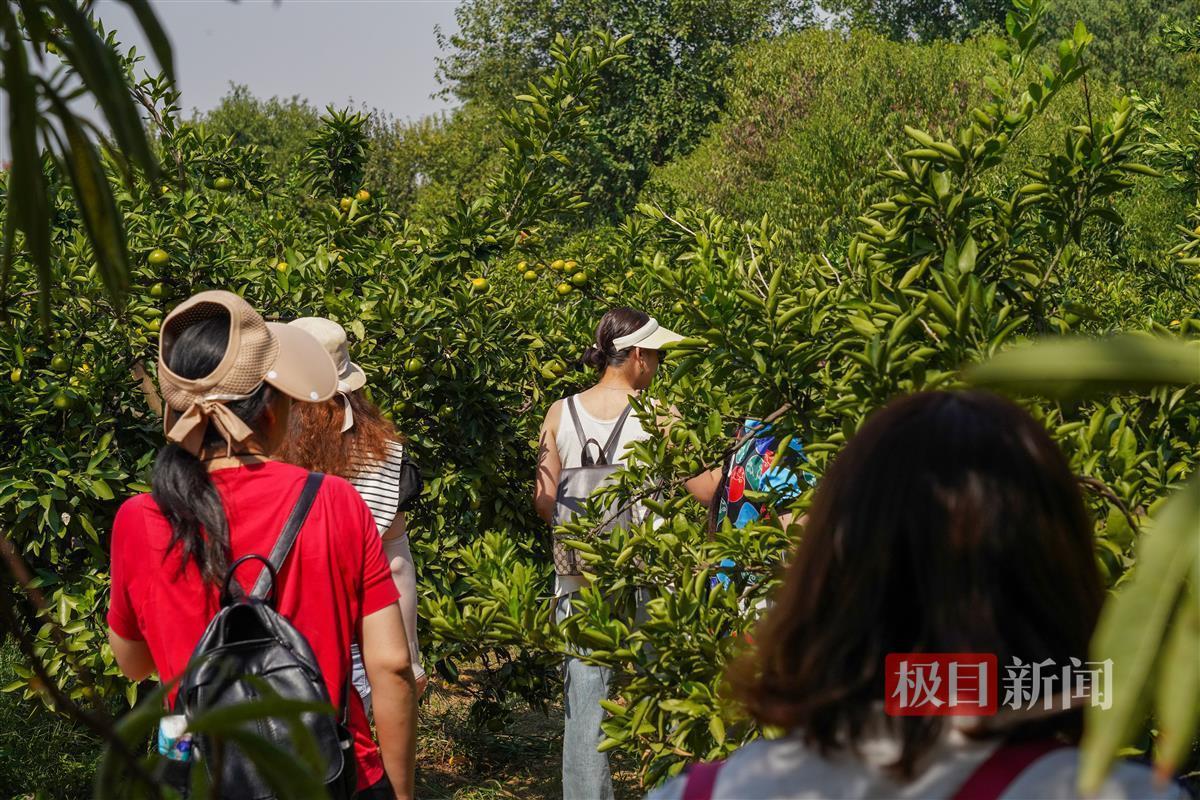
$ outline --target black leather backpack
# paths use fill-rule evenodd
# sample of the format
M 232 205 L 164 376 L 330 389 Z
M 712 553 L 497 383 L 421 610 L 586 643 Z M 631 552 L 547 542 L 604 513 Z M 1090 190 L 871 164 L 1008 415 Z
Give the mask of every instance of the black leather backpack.
M 175 702 L 175 712 L 193 718 L 208 711 L 261 699 L 263 685 L 287 699 L 331 703 L 316 657 L 304 636 L 274 608 L 276 576 L 296 541 L 324 476 L 320 473 L 311 473 L 268 559 L 254 553 L 238 559 L 227 572 L 221 597 L 222 607 L 210 623 L 193 652 L 193 666 L 183 678 Z M 191 768 L 205 768 L 220 797 L 238 800 L 269 800 L 276 796 L 248 756 L 232 741 L 224 740 L 219 757 L 220 775 L 213 774 L 216 744 L 207 734 L 195 736 Z M 329 714 L 307 713 L 301 719 L 316 742 L 325 766 L 324 787 L 331 798 L 353 798 L 355 790 L 356 768 L 352 737 L 345 722 L 347 693 L 343 692 L 340 721 Z M 288 752 L 297 751 L 287 724 L 282 720 L 267 718 L 243 722 L 243 728 Z M 249 596 L 237 590 L 234 574 L 239 565 L 249 560 L 263 561 L 265 565 Z

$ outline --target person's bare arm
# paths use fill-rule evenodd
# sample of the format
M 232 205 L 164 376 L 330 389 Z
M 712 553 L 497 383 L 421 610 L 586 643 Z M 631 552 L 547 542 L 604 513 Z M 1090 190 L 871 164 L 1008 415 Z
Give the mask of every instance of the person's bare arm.
M 780 525 L 785 532 L 794 524 L 798 526 L 802 529 L 806 526 L 808 519 L 807 513 L 801 514 L 799 518 L 795 518 L 794 512 L 788 511 L 780 514 L 779 519 Z
M 362 655 L 368 679 L 372 688 L 375 725 L 386 773 L 398 799 L 408 800 L 413 797 L 416 749 L 417 706 L 415 681 L 405 628 L 398 604 L 393 603 L 363 618 L 362 629 Z
M 702 473 L 686 482 L 685 487 L 702 506 L 709 507 L 713 501 L 718 489 L 721 480 L 722 468 L 715 468 Z
M 381 539 L 384 541 L 389 541 L 402 537 L 406 532 L 406 514 L 402 511 L 396 513 L 392 523 L 387 531 L 381 532 Z
M 538 464 L 533 502 L 537 514 L 549 525 L 553 525 L 559 479 L 561 472 L 561 461 L 556 442 L 557 429 L 561 419 L 561 400 L 552 405 L 543 424 L 539 437 Z
M 147 645 L 144 641 L 128 640 L 108 629 L 108 640 L 119 668 L 124 676 L 130 680 L 135 682 L 144 680 L 157 670 Z

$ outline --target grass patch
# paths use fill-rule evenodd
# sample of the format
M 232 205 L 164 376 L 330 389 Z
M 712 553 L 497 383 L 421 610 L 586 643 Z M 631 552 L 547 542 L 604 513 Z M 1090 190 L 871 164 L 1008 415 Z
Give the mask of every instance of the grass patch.
M 24 700 L 19 693 L 0 693 L 0 798 L 49 798 L 71 800 L 90 797 L 92 779 L 101 755 L 101 741 L 89 732 L 47 710 L 38 702 Z M 15 644 L 7 640 L 0 644 L 0 687 L 16 679 L 14 668 L 21 660 Z
M 555 704 L 547 715 L 531 709 L 513 709 L 507 729 L 498 732 L 480 731 L 467 722 L 472 697 L 458 687 L 441 685 L 431 680 L 427 696 L 421 705 L 416 782 L 416 796 L 444 800 L 552 799 L 562 797 L 561 774 L 562 708 Z M 611 753 L 616 798 L 640 798 L 643 794 L 632 761 L 618 753 Z
M 434 678 L 420 710 L 417 775 L 417 796 L 437 800 L 497 800 L 504 798 L 535 800 L 561 797 L 561 757 L 562 707 L 554 706 L 548 715 L 530 709 L 514 709 L 507 729 L 497 732 L 478 730 L 467 721 L 472 697 L 459 687 L 442 685 Z M 46 710 L 41 704 L 23 700 L 19 694 L 0 693 L 0 799 L 81 800 L 91 797 L 91 784 L 103 748 L 99 739 L 77 725 Z M 643 794 L 631 761 L 613 753 L 614 780 L 617 798 L 637 798 Z M 11 642 L 0 643 L 0 687 L 13 681 L 20 655 Z

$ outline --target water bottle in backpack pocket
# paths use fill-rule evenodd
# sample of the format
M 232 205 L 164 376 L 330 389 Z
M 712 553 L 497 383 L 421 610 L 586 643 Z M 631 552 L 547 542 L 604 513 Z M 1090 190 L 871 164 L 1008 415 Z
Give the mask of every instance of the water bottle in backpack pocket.
M 595 491 L 612 482 L 612 477 L 623 465 L 614 462 L 617 455 L 615 451 L 632 407 L 627 405 L 617 421 L 607 442 L 602 446 L 594 439 L 586 437 L 573 397 L 568 397 L 566 404 L 582 448 L 581 465 L 574 467 L 562 467 L 558 483 L 554 519 L 555 527 L 572 520 L 584 510 L 588 499 Z M 553 536 L 553 558 L 557 575 L 582 575 L 582 564 L 578 551 L 565 545 L 563 537 L 556 533 Z M 602 519 L 605 523 L 598 532 L 628 527 L 633 523 L 632 504 L 619 507 L 614 504 L 605 510 Z M 593 446 L 599 454 L 594 459 L 591 452 Z
M 192 664 L 182 679 L 174 704 L 174 712 L 192 720 L 210 711 L 260 700 L 273 694 L 285 699 L 330 704 L 331 700 L 317 660 L 306 638 L 275 607 L 275 578 L 297 538 L 324 476 L 312 472 L 268 559 L 252 553 L 237 560 L 227 572 L 221 596 L 223 606 L 210 623 L 193 651 Z M 239 800 L 271 800 L 277 796 L 234 737 L 224 736 L 220 743 L 207 733 L 193 734 L 190 769 L 203 768 L 221 797 Z M 313 738 L 324 765 L 323 785 L 330 798 L 353 798 L 356 787 L 356 766 L 352 735 L 346 723 L 348 694 L 343 690 L 340 720 L 327 713 L 307 712 L 300 717 L 303 725 Z M 288 753 L 298 752 L 290 728 L 283 719 L 267 717 L 239 723 L 237 731 L 252 734 Z M 236 586 L 234 571 L 249 559 L 265 562 L 251 593 L 235 598 L 230 590 Z M 174 778 L 171 783 L 186 795 L 186 784 L 180 787 Z M 177 766 L 170 774 L 185 778 Z

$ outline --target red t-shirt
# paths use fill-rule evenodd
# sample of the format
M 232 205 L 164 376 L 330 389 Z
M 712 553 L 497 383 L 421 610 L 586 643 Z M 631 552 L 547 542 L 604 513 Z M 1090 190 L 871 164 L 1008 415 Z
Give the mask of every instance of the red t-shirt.
M 360 638 L 362 618 L 399 599 L 370 510 L 355 489 L 343 479 L 327 475 L 290 555 L 279 572 L 275 607 L 306 637 L 317 659 L 334 705 L 338 705 L 347 684 L 351 644 Z M 219 607 L 219 588 L 205 584 L 192 560 L 180 574 L 180 547 L 170 548 L 171 527 L 150 495 L 143 494 L 124 501 L 115 518 L 112 537 L 111 592 L 108 625 L 119 637 L 146 642 L 162 681 L 172 681 L 186 666 L 198 641 Z M 301 491 L 308 472 L 299 467 L 278 461 L 214 471 L 210 475 L 221 497 L 229 525 L 232 560 L 251 553 L 268 555 Z M 350 689 L 349 723 L 355 738 L 359 789 L 377 783 L 384 775 L 381 756 L 375 745 L 360 697 Z M 264 565 L 254 560 L 238 568 L 237 579 L 244 588 L 252 587 Z

